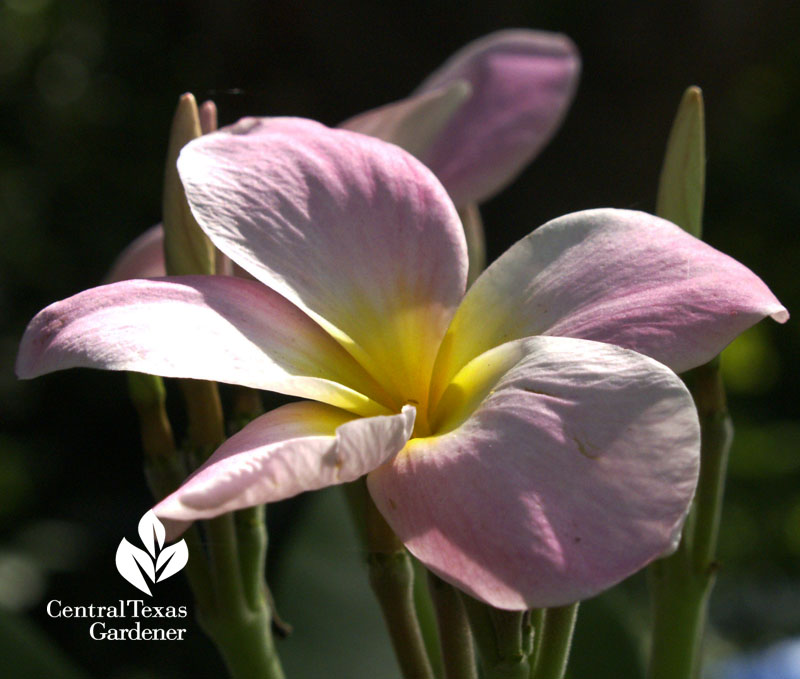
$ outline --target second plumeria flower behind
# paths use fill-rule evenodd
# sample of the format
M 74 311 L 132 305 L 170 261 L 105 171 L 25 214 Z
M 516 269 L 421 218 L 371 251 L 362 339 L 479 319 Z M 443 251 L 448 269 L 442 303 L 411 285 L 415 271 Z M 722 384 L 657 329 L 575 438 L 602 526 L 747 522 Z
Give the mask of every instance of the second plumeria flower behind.
M 77 365 L 244 384 L 311 399 L 281 407 L 255 420 L 221 447 L 183 486 L 154 508 L 159 517 L 188 522 L 368 475 L 368 487 L 379 509 L 412 553 L 443 578 L 497 608 L 515 609 L 561 605 L 592 595 L 626 577 L 671 547 L 681 528 L 698 479 L 699 429 L 692 399 L 676 373 L 708 360 L 739 332 L 768 314 L 785 321 L 786 311 L 754 273 L 669 223 L 644 213 L 598 209 L 551 221 L 515 245 L 480 277 L 465 296 L 467 261 L 463 229 L 447 192 L 427 168 L 400 148 L 362 135 L 296 119 L 247 119 L 191 142 L 180 155 L 179 169 L 195 218 L 217 248 L 258 280 L 219 276 L 180 277 L 123 282 L 90 290 L 48 307 L 31 322 L 20 351 L 17 370 L 23 378 Z

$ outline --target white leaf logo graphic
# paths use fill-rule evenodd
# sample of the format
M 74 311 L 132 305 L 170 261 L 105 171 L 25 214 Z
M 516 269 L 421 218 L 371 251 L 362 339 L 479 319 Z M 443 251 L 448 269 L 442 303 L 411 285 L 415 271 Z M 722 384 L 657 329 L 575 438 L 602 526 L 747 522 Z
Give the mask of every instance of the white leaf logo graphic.
M 153 558 L 155 558 L 157 549 L 156 544 L 159 550 L 163 546 L 165 539 L 165 529 L 153 512 L 150 510 L 141 517 L 138 526 L 138 532 L 143 544 Z
M 151 596 L 149 588 L 142 574 L 142 570 L 146 573 L 151 581 L 155 581 L 155 570 L 150 556 L 143 550 L 136 547 L 123 538 L 118 547 L 115 558 L 117 568 L 121 575 L 129 582 L 140 590 Z M 139 564 L 142 569 L 140 571 Z
M 184 539 L 172 545 L 163 548 L 166 533 L 164 527 L 152 511 L 148 511 L 140 520 L 138 526 L 139 535 L 147 551 L 133 545 L 123 538 L 118 547 L 115 560 L 117 570 L 131 584 L 148 595 L 152 595 L 145 576 L 153 583 L 162 581 L 180 571 L 188 561 L 188 549 Z
M 158 557 L 156 567 L 156 571 L 163 569 L 157 580 L 158 583 L 180 571 L 187 564 L 189 555 L 187 546 L 184 540 L 181 541 L 162 550 Z

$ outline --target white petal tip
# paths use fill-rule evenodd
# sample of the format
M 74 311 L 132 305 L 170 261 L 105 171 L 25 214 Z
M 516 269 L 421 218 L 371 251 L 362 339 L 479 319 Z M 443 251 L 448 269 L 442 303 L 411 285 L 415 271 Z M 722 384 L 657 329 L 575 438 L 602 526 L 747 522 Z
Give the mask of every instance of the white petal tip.
M 769 312 L 770 317 L 777 322 L 782 324 L 787 322 L 790 317 L 788 310 L 783 307 L 779 307 L 776 311 Z

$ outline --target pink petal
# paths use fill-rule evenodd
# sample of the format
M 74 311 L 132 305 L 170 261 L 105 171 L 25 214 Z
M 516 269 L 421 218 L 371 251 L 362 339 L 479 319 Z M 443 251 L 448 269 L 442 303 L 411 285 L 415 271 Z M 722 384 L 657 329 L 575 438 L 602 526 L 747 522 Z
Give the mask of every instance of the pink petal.
M 17 363 L 17 374 L 24 379 L 71 367 L 91 367 L 115 370 L 127 370 L 172 377 L 197 378 L 243 385 L 324 401 L 365 415 L 387 411 L 370 397 L 380 397 L 380 390 L 350 356 L 309 318 L 290 303 L 258 282 L 219 276 L 188 276 L 153 280 L 132 280 L 91 289 L 45 308 L 31 321 L 21 342 Z
M 471 358 L 508 340 L 539 334 L 576 337 L 612 343 L 647 354 L 680 373 L 710 360 L 740 333 L 768 315 L 783 323 L 789 314 L 762 281 L 745 266 L 696 239 L 668 221 L 640 212 L 605 209 L 570 214 L 547 223 L 513 246 L 484 273 L 470 289 L 448 332 L 440 368 L 444 374 L 452 375 Z M 441 389 L 447 381 L 440 379 Z
M 458 80 L 446 86 L 401 100 L 361 114 L 342 123 L 339 127 L 371 136 L 396 144 L 418 158 L 424 158 L 431 145 L 443 131 L 455 113 L 471 97 L 471 87 L 466 81 Z
M 416 94 L 434 91 L 457 80 L 466 80 L 472 87 L 473 95 L 455 114 L 428 152 L 419 157 L 436 173 L 458 206 L 485 200 L 508 184 L 551 138 L 563 120 L 577 87 L 581 60 L 573 43 L 563 35 L 525 30 L 508 30 L 494 33 L 468 45 L 454 55 L 422 84 Z
M 158 516 L 183 521 L 213 517 L 230 511 L 284 499 L 306 491 L 355 480 L 393 457 L 405 444 L 412 432 L 415 410 L 407 405 L 401 414 L 354 419 L 352 415 L 336 408 L 318 403 L 300 402 L 281 407 L 258 418 L 228 440 L 177 490 L 153 509 Z
M 423 439 L 413 439 L 395 459 L 367 476 L 369 489 L 383 515 L 412 553 L 442 578 L 495 607 L 515 610 L 562 605 L 591 596 L 625 578 L 670 548 L 685 518 L 696 485 L 699 456 L 699 427 L 693 401 L 680 379 L 657 361 L 611 345 L 567 338 L 537 337 L 506 344 L 479 357 L 463 370 L 441 402 L 451 406 L 444 419 L 457 428 Z
M 217 247 L 239 265 L 312 316 L 393 394 L 395 410 L 408 400 L 424 404 L 435 352 L 465 288 L 467 261 L 464 237 L 458 216 L 446 193 L 427 168 L 397 147 L 350 131 L 332 130 L 314 122 L 298 119 L 244 119 L 235 125 L 201 137 L 185 147 L 177 164 L 195 217 Z
M 164 240 L 163 225 L 157 224 L 140 235 L 125 248 L 116 259 L 104 281 L 108 283 L 137 278 L 152 278 L 166 276 L 163 244 Z

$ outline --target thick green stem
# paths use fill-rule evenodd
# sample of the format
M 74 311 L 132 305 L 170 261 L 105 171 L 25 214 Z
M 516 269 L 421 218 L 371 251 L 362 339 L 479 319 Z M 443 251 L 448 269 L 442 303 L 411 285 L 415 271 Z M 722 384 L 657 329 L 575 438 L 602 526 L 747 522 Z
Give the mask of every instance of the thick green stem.
M 194 380 L 186 379 L 179 381 L 184 397 L 187 410 L 188 426 L 188 437 L 190 445 L 203 459 L 208 455 L 225 440 L 225 430 L 221 404 L 218 387 L 216 383 L 203 380 Z
M 266 506 L 262 505 L 234 512 L 234 518 L 245 597 L 250 607 L 254 610 L 265 603 L 272 609 L 272 601 L 265 579 L 268 538 L 266 527 Z M 228 431 L 229 435 L 235 434 L 264 412 L 260 393 L 253 389 L 242 387 L 234 387 Z
M 530 679 L 562 679 L 566 671 L 579 604 L 575 603 L 562 607 L 548 608 L 544 614 L 539 632 L 540 638 L 536 645 L 536 656 Z
M 538 653 L 539 643 L 541 639 L 545 616 L 547 609 L 541 608 L 529 610 L 532 639 L 529 640 L 532 645 L 529 653 L 532 659 L 531 663 L 533 667 L 535 664 L 535 659 Z
M 475 659 L 472 636 L 463 602 L 458 591 L 432 573 L 428 571 L 428 586 L 435 609 L 443 662 L 445 679 L 477 679 L 478 675 Z
M 400 668 L 404 679 L 432 679 L 434 675 L 430 664 L 418 621 L 413 596 L 413 568 L 408 555 L 400 551 L 389 553 L 374 552 L 369 555 L 369 578 L 371 586 L 381 607 Z
M 139 420 L 143 451 L 147 459 L 163 459 L 177 457 L 173 431 L 166 412 L 166 392 L 162 377 L 140 373 L 130 372 L 127 375 L 129 396 L 137 412 Z
M 520 612 L 501 611 L 462 593 L 462 598 L 479 653 L 483 675 L 487 679 L 529 679 L 529 660 L 524 648 L 523 623 L 524 614 Z
M 218 608 L 244 609 L 248 608 L 244 590 L 236 531 L 232 514 L 226 514 L 204 522 L 207 539 L 207 545 L 212 576 L 215 589 L 215 595 Z
M 223 656 L 233 679 L 283 679 L 283 674 L 273 641 L 271 604 L 264 579 L 264 567 L 267 539 L 263 524 L 255 509 L 233 514 L 227 514 L 205 522 L 213 605 L 198 609 L 198 619 Z
M 434 676 L 418 621 L 414 600 L 414 578 L 413 567 L 405 548 L 383 518 L 367 493 L 366 502 L 366 531 L 369 554 L 368 558 L 370 583 L 381 607 L 404 679 L 433 679 Z
M 703 574 L 709 583 L 717 569 L 715 555 L 729 454 L 733 438 L 733 424 L 728 412 L 724 387 L 720 372 L 720 361 L 718 357 L 712 362 L 693 371 L 686 376 L 698 409 L 702 434 L 700 475 L 695 503 L 694 530 L 692 545 L 694 570 Z
M 709 590 L 694 578 L 686 554 L 676 554 L 652 565 L 649 575 L 653 608 L 652 643 L 648 673 L 649 679 L 689 679 L 697 675 L 699 660 L 699 649 L 706 618 L 706 606 Z
M 414 598 L 417 617 L 429 661 L 432 667 L 434 676 L 440 679 L 444 676 L 444 667 L 436 613 L 428 583 L 428 570 L 417 560 L 409 554 L 414 571 Z
M 404 679 L 431 679 L 435 676 L 415 605 L 414 568 L 411 560 L 402 543 L 384 520 L 371 498 L 367 489 L 365 479 L 361 478 L 343 486 L 347 503 L 360 539 L 366 547 L 370 584 L 381 608 L 393 648 Z
M 268 601 L 265 582 L 266 558 L 268 539 L 265 521 L 265 506 L 258 506 L 235 512 L 234 517 L 236 535 L 238 543 L 244 595 L 249 607 L 254 610 Z
M 264 607 L 257 611 L 221 607 L 210 615 L 200 616 L 200 622 L 205 631 L 214 641 L 222 655 L 233 679 L 285 679 L 275 650 L 271 630 L 271 619 L 268 609 Z
M 719 371 L 719 358 L 711 362 L 692 371 L 685 376 L 697 406 L 701 428 L 701 464 L 698 488 L 690 517 L 686 524 L 680 546 L 674 554 L 653 564 L 649 572 L 654 613 L 652 646 L 648 674 L 649 679 L 692 679 L 700 674 L 700 654 L 707 613 L 707 604 L 718 566 L 714 558 L 724 490 L 724 482 L 733 430 L 727 408 L 724 389 Z

